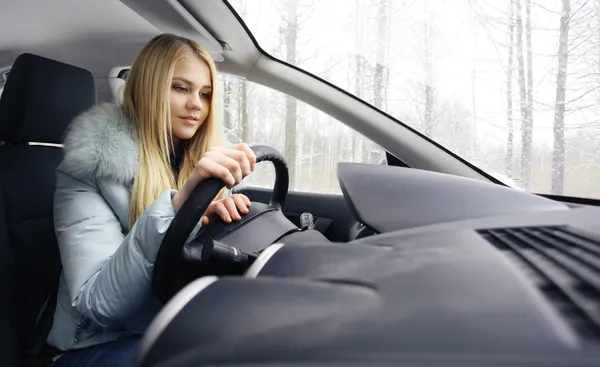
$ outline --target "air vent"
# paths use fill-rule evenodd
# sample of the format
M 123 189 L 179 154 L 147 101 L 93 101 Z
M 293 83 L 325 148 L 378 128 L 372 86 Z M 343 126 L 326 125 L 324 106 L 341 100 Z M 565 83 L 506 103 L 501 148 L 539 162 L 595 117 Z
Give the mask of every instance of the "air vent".
M 531 227 L 478 230 L 485 239 L 515 260 L 574 328 L 583 336 L 600 342 L 600 238 L 568 227 Z

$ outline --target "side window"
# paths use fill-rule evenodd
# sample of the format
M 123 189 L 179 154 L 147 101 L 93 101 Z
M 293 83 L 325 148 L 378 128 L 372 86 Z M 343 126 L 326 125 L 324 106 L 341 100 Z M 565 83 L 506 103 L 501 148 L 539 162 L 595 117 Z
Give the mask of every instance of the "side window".
M 231 143 L 244 142 L 250 144 L 262 144 L 272 146 L 283 153 L 288 163 L 290 175 L 290 190 L 323 193 L 341 193 L 336 174 L 336 167 L 339 162 L 356 162 L 377 164 L 385 160 L 385 153 L 379 146 L 355 131 L 324 113 L 296 99 L 269 88 L 227 75 L 221 75 L 220 80 L 223 97 L 223 110 L 222 115 L 228 139 Z M 258 164 L 256 170 L 246 181 L 248 185 L 267 188 L 272 188 L 274 181 L 274 169 L 269 163 Z

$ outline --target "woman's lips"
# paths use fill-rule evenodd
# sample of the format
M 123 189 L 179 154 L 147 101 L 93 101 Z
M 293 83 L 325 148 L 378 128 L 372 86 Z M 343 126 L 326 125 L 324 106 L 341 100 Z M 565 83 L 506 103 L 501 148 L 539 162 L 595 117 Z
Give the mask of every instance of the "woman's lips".
M 191 116 L 180 116 L 180 118 L 185 124 L 190 125 L 196 125 L 198 122 L 198 118 Z

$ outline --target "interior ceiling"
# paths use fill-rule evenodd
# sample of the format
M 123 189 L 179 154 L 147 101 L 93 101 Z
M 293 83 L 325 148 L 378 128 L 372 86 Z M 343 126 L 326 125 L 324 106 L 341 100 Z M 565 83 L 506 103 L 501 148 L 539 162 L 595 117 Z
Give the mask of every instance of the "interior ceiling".
M 183 8 L 176 2 L 170 5 L 171 0 L 13 0 L 0 0 L 0 68 L 11 65 L 15 58 L 23 52 L 29 52 L 89 69 L 97 77 L 105 77 L 114 66 L 129 65 L 142 46 L 152 37 L 162 32 L 170 32 L 194 38 L 203 44 L 217 59 L 222 50 L 220 44 L 191 19 L 181 15 L 173 5 Z M 222 0 L 199 0 L 203 2 L 218 3 L 223 6 Z

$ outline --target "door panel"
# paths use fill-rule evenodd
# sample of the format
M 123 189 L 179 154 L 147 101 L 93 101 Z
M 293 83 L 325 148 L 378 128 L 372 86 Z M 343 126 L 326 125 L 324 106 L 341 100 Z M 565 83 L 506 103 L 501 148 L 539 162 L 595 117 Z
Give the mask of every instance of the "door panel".
M 350 229 L 356 222 L 349 209 L 342 195 L 324 194 L 315 194 L 304 192 L 294 192 L 290 191 L 287 196 L 283 210 L 285 215 L 293 222 L 299 226 L 299 217 L 304 212 L 309 212 L 313 215 L 317 229 L 320 226 L 319 221 L 330 219 L 331 223 L 327 228 L 324 233 L 332 242 L 348 242 Z M 268 203 L 272 192 L 270 189 L 257 188 L 253 187 L 247 187 L 238 191 L 249 197 L 251 201 Z

